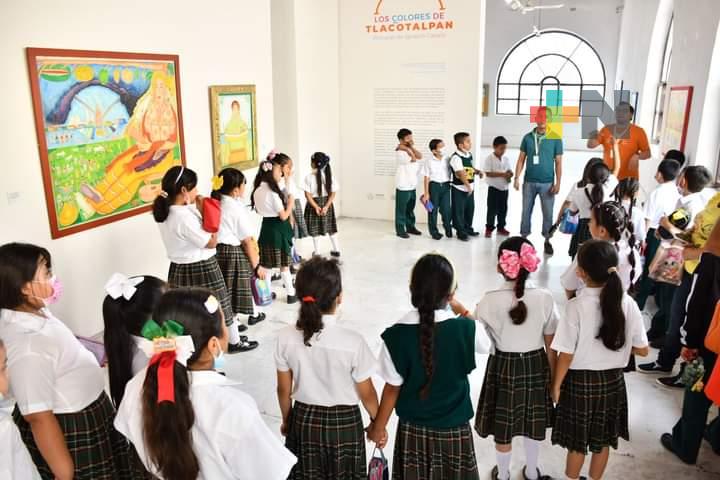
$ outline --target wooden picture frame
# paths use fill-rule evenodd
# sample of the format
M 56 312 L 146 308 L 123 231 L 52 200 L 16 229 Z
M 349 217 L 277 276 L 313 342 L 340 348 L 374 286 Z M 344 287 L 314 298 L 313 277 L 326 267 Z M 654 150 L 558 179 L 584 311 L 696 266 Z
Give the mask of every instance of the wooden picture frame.
M 693 86 L 674 86 L 669 88 L 664 112 L 661 139 L 661 151 L 663 154 L 671 149 L 676 149 L 684 152 L 685 146 L 693 93 Z
M 160 182 L 165 172 L 174 165 L 185 164 L 185 156 L 178 55 L 172 55 L 60 49 L 27 48 L 26 52 L 39 153 L 51 235 L 53 240 L 150 211 L 152 202 L 161 189 Z
M 240 170 L 245 170 L 257 167 L 259 162 L 257 139 L 256 85 L 222 85 L 209 87 L 214 173 L 218 174 L 223 168 L 231 167 Z

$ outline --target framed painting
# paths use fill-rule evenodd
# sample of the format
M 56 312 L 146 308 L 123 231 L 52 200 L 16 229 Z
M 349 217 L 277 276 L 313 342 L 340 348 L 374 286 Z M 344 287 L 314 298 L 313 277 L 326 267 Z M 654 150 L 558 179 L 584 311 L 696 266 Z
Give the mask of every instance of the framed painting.
M 28 48 L 26 52 L 30 78 L 36 130 L 52 239 L 62 237 L 149 211 L 153 201 L 161 189 L 160 183 L 165 172 L 171 167 L 185 162 L 180 95 L 179 66 L 178 56 L 171 55 Z
M 670 87 L 664 111 L 663 128 L 661 138 L 661 152 L 664 153 L 671 149 L 676 149 L 684 152 L 693 92 L 693 86 L 677 86 Z
M 255 85 L 227 85 L 225 86 L 210 86 L 210 96 L 211 127 L 213 140 L 214 173 L 216 174 L 224 168 L 231 167 L 244 170 L 258 166 L 257 133 Z

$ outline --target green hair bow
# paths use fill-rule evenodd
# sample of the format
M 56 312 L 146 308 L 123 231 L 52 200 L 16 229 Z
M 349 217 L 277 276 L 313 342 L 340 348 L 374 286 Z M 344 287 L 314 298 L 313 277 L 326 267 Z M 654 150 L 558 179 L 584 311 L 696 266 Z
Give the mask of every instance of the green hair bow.
M 184 326 L 173 320 L 166 320 L 161 327 L 155 320 L 150 319 L 142 326 L 141 335 L 146 339 L 151 341 L 157 338 L 163 337 L 166 338 L 172 338 L 182 336 L 184 332 Z

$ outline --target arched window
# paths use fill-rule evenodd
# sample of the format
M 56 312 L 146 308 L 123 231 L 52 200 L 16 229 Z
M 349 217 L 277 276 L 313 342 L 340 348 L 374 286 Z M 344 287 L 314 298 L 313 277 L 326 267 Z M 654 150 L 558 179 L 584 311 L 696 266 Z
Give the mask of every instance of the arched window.
M 653 143 L 660 143 L 660 137 L 662 129 L 662 125 L 664 110 L 668 86 L 668 80 L 672 57 L 673 34 L 674 16 L 670 21 L 665 41 L 662 65 L 656 93 L 655 105 L 653 118 L 652 139 Z
M 527 36 L 513 46 L 505 56 L 498 72 L 496 92 L 496 113 L 500 115 L 527 115 L 531 113 L 531 107 L 548 104 L 548 91 L 561 89 L 562 93 L 562 105 L 578 107 L 591 101 L 583 98 L 582 90 L 596 90 L 604 99 L 606 79 L 604 66 L 596 50 L 585 40 L 578 35 L 569 31 L 557 29 L 547 29 Z

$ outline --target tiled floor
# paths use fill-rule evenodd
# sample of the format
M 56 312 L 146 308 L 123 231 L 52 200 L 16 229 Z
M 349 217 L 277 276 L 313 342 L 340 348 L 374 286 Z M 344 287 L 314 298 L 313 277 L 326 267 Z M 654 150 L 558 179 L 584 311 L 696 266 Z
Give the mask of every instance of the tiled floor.
M 426 235 L 406 241 L 395 237 L 391 222 L 349 219 L 340 220 L 343 262 L 344 300 L 340 315 L 346 325 L 363 333 L 374 352 L 379 350 L 379 334 L 410 308 L 407 284 L 411 267 L 419 255 L 434 250 L 441 251 L 452 258 L 459 272 L 460 287 L 457 295 L 468 306 L 473 305 L 487 289 L 497 285 L 502 280 L 495 272 L 496 239 L 477 239 L 468 244 L 453 240 L 434 241 Z M 612 453 L 605 479 L 637 479 L 673 478 L 720 479 L 720 459 L 704 443 L 697 466 L 686 466 L 664 451 L 658 440 L 661 434 L 670 430 L 679 415 L 682 393 L 665 389 L 655 383 L 655 376 L 635 373 L 626 376 L 630 402 L 630 426 L 631 442 L 622 442 L 619 450 Z M 268 320 L 251 328 L 248 333 L 262 344 L 253 352 L 231 356 L 227 361 L 228 375 L 244 382 L 242 388 L 254 397 L 271 428 L 279 432 L 279 412 L 275 392 L 275 371 L 273 361 L 273 345 L 277 330 L 295 321 L 296 307 L 284 304 L 284 292 L 278 290 L 280 299 L 268 310 Z M 569 263 L 566 253 L 568 240 L 558 233 L 555 240 L 556 255 L 543 263 L 539 271 L 533 275 L 535 283 L 551 289 L 560 303 L 565 300 L 557 279 Z M 542 445 L 540 462 L 543 472 L 557 478 L 563 478 L 565 451 L 546 440 Z M 482 479 L 489 478 L 495 459 L 493 442 L 476 437 L 476 451 Z M 479 355 L 478 367 L 470 377 L 473 403 L 478 400 L 487 358 Z M 578 153 L 566 155 L 568 178 L 575 178 L 587 155 Z M 522 478 L 521 470 L 524 464 L 522 441 L 518 439 L 512 462 L 512 478 Z M 520 196 L 513 192 L 511 199 L 509 230 L 518 232 Z M 391 456 L 395 424 L 394 419 L 389 426 L 391 441 L 385 452 Z M 303 241 L 299 246 L 302 254 L 311 255 L 312 243 Z M 478 228 L 484 223 L 484 206 L 476 216 Z M 538 235 L 530 238 L 540 245 L 541 239 Z M 718 415 L 715 407 L 710 415 Z M 382 384 L 377 381 L 378 391 Z

